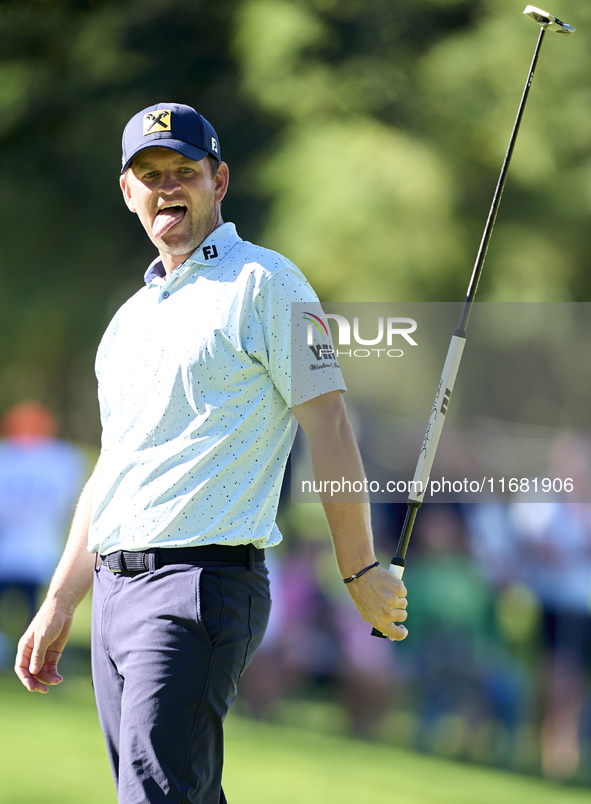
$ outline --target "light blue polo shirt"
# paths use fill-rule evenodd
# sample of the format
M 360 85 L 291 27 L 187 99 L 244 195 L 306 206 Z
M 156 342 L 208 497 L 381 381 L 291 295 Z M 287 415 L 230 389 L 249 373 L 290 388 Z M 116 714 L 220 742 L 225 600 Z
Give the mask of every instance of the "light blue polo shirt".
M 310 353 L 303 338 L 299 348 L 291 349 L 291 303 L 307 302 L 311 312 L 322 313 L 318 300 L 302 273 L 284 256 L 239 239 L 233 224 L 227 222 L 214 231 L 189 258 L 166 279 L 160 259 L 155 260 L 145 274 L 145 286 L 121 307 L 108 327 L 99 346 L 96 363 L 103 434 L 103 462 L 96 487 L 89 539 L 89 551 L 141 550 L 156 546 L 178 547 L 212 543 L 235 545 L 253 542 L 257 547 L 272 546 L 282 538 L 274 522 L 282 479 L 294 432 L 290 407 L 346 385 L 335 362 L 310 372 Z

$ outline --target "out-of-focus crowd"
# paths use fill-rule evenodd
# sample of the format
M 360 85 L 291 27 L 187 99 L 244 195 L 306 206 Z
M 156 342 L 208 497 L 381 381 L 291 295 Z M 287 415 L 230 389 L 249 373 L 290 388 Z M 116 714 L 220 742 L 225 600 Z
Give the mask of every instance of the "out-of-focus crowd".
M 416 522 L 404 577 L 409 598 L 408 638 L 395 644 L 371 637 L 367 624 L 360 618 L 335 570 L 328 538 L 319 533 L 321 526 L 298 522 L 269 562 L 274 606 L 268 635 L 241 683 L 240 697 L 246 710 L 259 717 L 282 717 L 287 703 L 311 699 L 341 702 L 349 729 L 355 735 L 392 741 L 421 750 L 535 772 L 541 770 L 548 778 L 591 780 L 584 760 L 591 746 L 591 701 L 588 675 L 591 650 L 591 505 L 560 503 L 424 505 Z M 382 564 L 394 551 L 406 506 L 375 506 L 374 521 Z M 291 509 L 313 508 L 304 504 Z
M 62 551 L 73 508 L 87 472 L 87 464 L 81 449 L 57 437 L 57 422 L 52 412 L 38 401 L 23 401 L 8 409 L 0 419 L 0 567 L 0 669 L 11 669 L 17 639 L 36 612 L 40 590 L 49 583 Z
M 321 508 L 315 504 L 281 505 L 278 520 L 285 537 L 281 546 L 267 552 L 274 608 L 266 638 L 241 681 L 238 707 L 254 717 L 304 721 L 320 711 L 356 736 L 386 740 L 420 750 L 542 773 L 551 778 L 591 782 L 586 760 L 591 754 L 591 702 L 589 678 L 591 647 L 591 504 L 562 501 L 547 503 L 424 504 L 416 523 L 404 577 L 409 598 L 408 638 L 400 644 L 374 638 L 355 608 L 338 574 Z M 0 420 L 0 667 L 10 673 L 16 638 L 31 617 L 59 558 L 75 501 L 89 468 L 80 449 L 57 438 L 55 417 L 38 402 L 26 402 L 9 409 Z M 373 513 L 378 553 L 384 564 L 394 552 L 406 505 L 376 505 Z

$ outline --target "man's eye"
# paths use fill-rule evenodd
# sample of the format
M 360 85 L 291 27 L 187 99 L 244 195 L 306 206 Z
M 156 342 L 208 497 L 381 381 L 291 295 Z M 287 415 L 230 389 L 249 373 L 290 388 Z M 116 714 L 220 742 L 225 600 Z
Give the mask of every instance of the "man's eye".
M 149 179 L 153 178 L 157 175 L 157 171 L 151 171 L 147 173 L 145 173 L 143 178 L 145 179 Z
M 180 169 L 181 171 L 182 172 L 186 174 L 192 173 L 194 171 L 190 168 L 188 167 L 184 167 Z

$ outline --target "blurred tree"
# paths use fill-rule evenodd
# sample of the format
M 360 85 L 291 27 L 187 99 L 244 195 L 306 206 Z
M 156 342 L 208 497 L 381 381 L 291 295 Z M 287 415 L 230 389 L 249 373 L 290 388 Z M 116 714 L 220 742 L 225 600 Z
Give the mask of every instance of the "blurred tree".
M 429 0 L 411 4 L 348 0 L 245 0 L 238 13 L 234 47 L 242 63 L 245 91 L 264 109 L 285 120 L 275 150 L 262 166 L 262 186 L 273 200 L 264 239 L 303 266 L 325 298 L 430 300 L 463 299 L 507 144 L 539 28 L 522 16 L 512 0 L 478 3 Z M 588 50 L 582 37 L 565 40 L 550 33 L 546 41 L 519 140 L 479 299 L 484 300 L 566 300 L 587 298 L 590 286 L 585 265 L 589 241 L 584 221 L 590 213 L 589 156 Z M 587 7 L 565 7 L 565 14 L 576 27 L 591 16 Z
M 535 43 L 536 29 L 512 0 L 417 0 L 413 4 L 378 0 L 49 0 L 1 0 L 0 5 L 0 205 L 3 291 L 0 301 L 0 408 L 31 395 L 61 412 L 66 437 L 90 441 L 99 438 L 92 357 L 105 324 L 118 305 L 138 287 L 154 249 L 117 198 L 120 131 L 131 114 L 154 101 L 172 99 L 193 104 L 215 123 L 232 175 L 231 193 L 224 205 L 225 219 L 237 221 L 241 235 L 278 249 L 300 265 L 325 300 L 441 300 L 462 299 Z M 589 131 L 589 52 L 579 32 L 570 40 L 547 36 L 484 275 L 480 299 L 587 299 L 591 283 L 585 270 L 591 200 Z M 583 29 L 591 10 L 558 0 L 553 11 Z
M 262 236 L 265 242 L 290 256 L 309 274 L 322 297 L 332 300 L 403 298 L 436 299 L 446 295 L 456 267 L 461 266 L 464 254 L 460 230 L 452 217 L 454 191 L 446 162 L 424 137 L 425 115 L 417 91 L 419 65 L 430 46 L 448 31 L 469 26 L 475 3 L 451 2 L 390 3 L 380 0 L 335 2 L 316 0 L 306 3 L 289 0 L 249 0 L 241 5 L 237 18 L 234 48 L 243 66 L 244 89 L 261 107 L 284 121 L 274 152 L 261 163 L 261 185 L 273 198 L 271 214 Z
M 192 0 L 16 0 L 0 3 L 0 111 L 2 255 L 3 294 L 0 303 L 0 334 L 5 347 L 0 360 L 0 409 L 23 397 L 41 398 L 61 413 L 66 436 L 94 442 L 99 437 L 93 359 L 102 330 L 119 304 L 142 284 L 142 274 L 154 253 L 141 228 L 126 212 L 117 189 L 121 133 L 127 119 L 139 109 L 164 98 L 193 104 L 214 122 L 233 173 L 233 193 L 225 206 L 227 218 L 238 218 L 244 235 L 254 237 L 264 202 L 242 178 L 245 161 L 263 145 L 275 128 L 260 111 L 249 109 L 236 93 L 237 67 L 227 56 L 229 25 L 237 0 L 222 0 L 214 4 Z
M 588 300 L 591 284 L 586 266 L 589 247 L 589 228 L 586 222 L 591 211 L 591 151 L 588 134 L 591 121 L 588 74 L 591 66 L 585 31 L 591 19 L 590 9 L 586 5 L 557 2 L 552 12 L 581 29 L 568 39 L 550 33 L 546 35 L 519 135 L 481 289 L 480 300 L 525 301 Z M 422 60 L 420 89 L 429 115 L 429 138 L 449 160 L 458 192 L 455 212 L 475 246 L 479 240 L 534 49 L 539 27 L 520 17 L 514 1 L 493 0 L 470 31 L 462 31 L 438 42 Z

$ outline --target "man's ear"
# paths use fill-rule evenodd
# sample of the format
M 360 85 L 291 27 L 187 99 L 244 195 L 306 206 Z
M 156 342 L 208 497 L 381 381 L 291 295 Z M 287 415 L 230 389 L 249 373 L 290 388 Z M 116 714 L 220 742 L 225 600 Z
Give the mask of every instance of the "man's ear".
M 124 200 L 128 208 L 131 212 L 136 213 L 137 211 L 133 203 L 131 193 L 127 179 L 128 174 L 129 170 L 120 177 L 120 186 L 123 194 Z
M 229 170 L 227 164 L 224 162 L 220 162 L 215 178 L 215 199 L 217 203 L 221 203 L 228 189 L 229 177 Z

